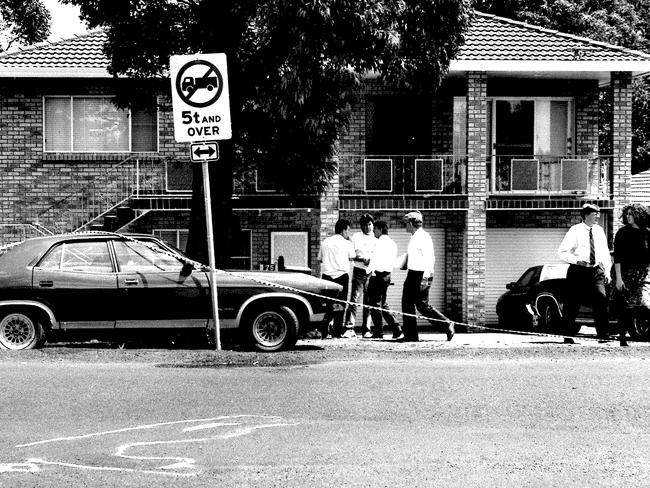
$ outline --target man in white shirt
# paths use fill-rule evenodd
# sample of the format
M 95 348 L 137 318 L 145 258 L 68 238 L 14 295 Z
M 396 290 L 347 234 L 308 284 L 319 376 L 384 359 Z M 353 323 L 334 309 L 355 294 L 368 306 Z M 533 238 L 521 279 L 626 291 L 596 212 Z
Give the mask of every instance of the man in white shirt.
M 321 264 L 321 270 L 322 278 L 342 285 L 343 289 L 336 299 L 347 301 L 350 265 L 351 260 L 356 256 L 353 245 L 349 239 L 350 223 L 347 219 L 339 219 L 335 225 L 335 234 L 327 238 L 322 242 L 318 257 Z M 323 339 L 329 335 L 328 326 L 329 322 L 333 319 L 332 333 L 333 337 L 341 337 L 343 330 L 343 323 L 345 304 L 329 302 L 324 320 L 324 328 L 321 332 Z
M 367 294 L 367 302 L 370 306 L 383 309 L 381 311 L 374 308 L 370 310 L 373 324 L 372 338 L 383 338 L 383 328 L 382 317 L 393 330 L 393 339 L 402 339 L 402 329 L 392 313 L 386 301 L 388 288 L 391 283 L 391 274 L 397 258 L 397 245 L 388 235 L 388 225 L 383 221 L 375 221 L 374 226 L 374 233 L 378 240 L 369 266 L 372 270 L 368 283 Z
M 357 310 L 358 306 L 353 304 L 360 303 L 363 294 L 363 299 L 366 300 L 366 293 L 369 275 L 369 263 L 375 248 L 377 240 L 373 232 L 374 222 L 372 215 L 368 213 L 364 213 L 361 217 L 359 222 L 361 231 L 354 234 L 351 238 L 356 254 L 353 260 L 353 270 L 351 282 L 350 299 L 350 304 L 346 310 L 345 331 L 343 337 L 348 338 L 357 337 L 354 329 Z M 364 307 L 362 314 L 362 332 L 365 337 L 372 337 L 367 325 L 369 314 L 369 309 Z
M 402 266 L 408 270 L 406 279 L 403 286 L 402 303 L 402 310 L 405 315 L 403 319 L 404 327 L 404 336 L 403 341 L 418 341 L 417 319 L 411 315 L 415 314 L 416 309 L 434 325 L 438 326 L 444 324 L 448 342 L 452 339 L 455 333 L 454 323 L 428 304 L 429 291 L 433 278 L 435 258 L 433 244 L 431 237 L 423 228 L 423 218 L 421 213 L 417 211 L 406 213 L 403 219 L 406 223 L 406 231 L 412 234 L 408 245 L 407 252 L 402 258 Z
M 570 292 L 564 306 L 564 317 L 569 329 L 574 328 L 577 312 L 583 302 L 591 303 L 594 322 L 598 338 L 606 341 L 609 336 L 606 286 L 611 266 L 611 259 L 606 236 L 603 229 L 597 222 L 600 216 L 600 209 L 594 204 L 584 204 L 580 211 L 582 222 L 571 227 L 567 232 L 558 250 L 559 258 L 570 265 L 567 274 L 567 288 Z

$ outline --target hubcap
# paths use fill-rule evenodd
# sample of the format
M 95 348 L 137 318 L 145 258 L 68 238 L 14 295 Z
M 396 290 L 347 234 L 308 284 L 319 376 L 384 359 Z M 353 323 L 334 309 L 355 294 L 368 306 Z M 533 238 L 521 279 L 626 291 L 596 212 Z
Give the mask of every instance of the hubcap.
M 0 329 L 1 339 L 4 345 L 11 349 L 18 349 L 28 344 L 34 339 L 35 333 L 35 329 L 33 324 L 29 318 L 21 314 L 10 314 L 4 318 L 0 324 Z
M 257 317 L 253 325 L 253 333 L 255 338 L 258 343 L 264 346 L 275 346 L 279 344 L 285 339 L 287 332 L 287 326 L 283 317 L 276 312 L 265 312 Z

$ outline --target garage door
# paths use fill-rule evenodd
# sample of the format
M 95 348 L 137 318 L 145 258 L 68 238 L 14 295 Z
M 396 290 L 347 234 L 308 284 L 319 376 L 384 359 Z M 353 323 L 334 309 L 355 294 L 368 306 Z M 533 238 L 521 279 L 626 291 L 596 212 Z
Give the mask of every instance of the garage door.
M 488 324 L 496 324 L 498 320 L 496 313 L 496 304 L 499 296 L 506 291 L 506 284 L 519 278 L 524 271 L 533 265 L 559 263 L 561 262 L 557 256 L 557 250 L 565 234 L 568 229 L 533 229 L 511 228 L 500 228 L 498 229 L 487 229 L 486 254 L 486 320 Z
M 430 291 L 429 298 L 429 303 L 434 307 L 444 313 L 445 297 L 445 229 L 426 229 L 431 236 L 433 241 L 435 256 L 434 277 Z M 392 281 L 394 285 L 390 286 L 388 292 L 388 303 L 392 310 L 401 311 L 401 298 L 403 285 L 407 272 L 402 270 L 395 269 L 392 274 Z M 398 247 L 398 256 L 406 252 L 411 235 L 402 228 L 397 228 L 388 234 L 396 243 Z M 418 324 L 425 325 L 429 323 L 422 319 Z M 397 320 L 402 324 L 403 320 L 400 315 Z

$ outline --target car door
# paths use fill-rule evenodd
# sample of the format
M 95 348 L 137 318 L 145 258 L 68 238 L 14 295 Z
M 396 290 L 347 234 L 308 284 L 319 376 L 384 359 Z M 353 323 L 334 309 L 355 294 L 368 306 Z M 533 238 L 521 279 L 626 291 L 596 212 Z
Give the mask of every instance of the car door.
M 114 240 L 113 244 L 118 268 L 117 278 L 121 307 L 116 311 L 117 317 L 116 327 L 130 328 L 157 327 L 205 327 L 208 319 L 211 315 L 211 307 L 209 283 L 205 272 L 190 269 L 178 259 L 154 243 L 149 242 L 145 244 L 134 240 Z
M 59 243 L 49 251 L 33 270 L 33 288 L 37 297 L 50 306 L 62 328 L 113 328 L 115 323 L 114 309 L 119 308 L 117 292 L 117 278 L 108 245 L 105 240 L 77 241 Z

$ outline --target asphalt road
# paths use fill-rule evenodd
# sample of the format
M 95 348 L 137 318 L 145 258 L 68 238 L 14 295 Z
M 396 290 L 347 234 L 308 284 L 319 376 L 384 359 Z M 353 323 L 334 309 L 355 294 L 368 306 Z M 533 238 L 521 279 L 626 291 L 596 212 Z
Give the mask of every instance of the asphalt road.
M 54 347 L 25 354 L 0 354 L 1 405 L 4 423 L 0 433 L 0 487 L 345 487 L 650 486 L 650 377 L 648 370 L 650 347 L 641 343 L 625 349 L 592 341 L 567 346 L 556 340 L 516 336 L 467 334 L 447 343 L 435 334 L 417 345 L 381 343 L 374 341 L 306 341 L 290 354 L 266 355 L 233 351 L 207 351 Z

